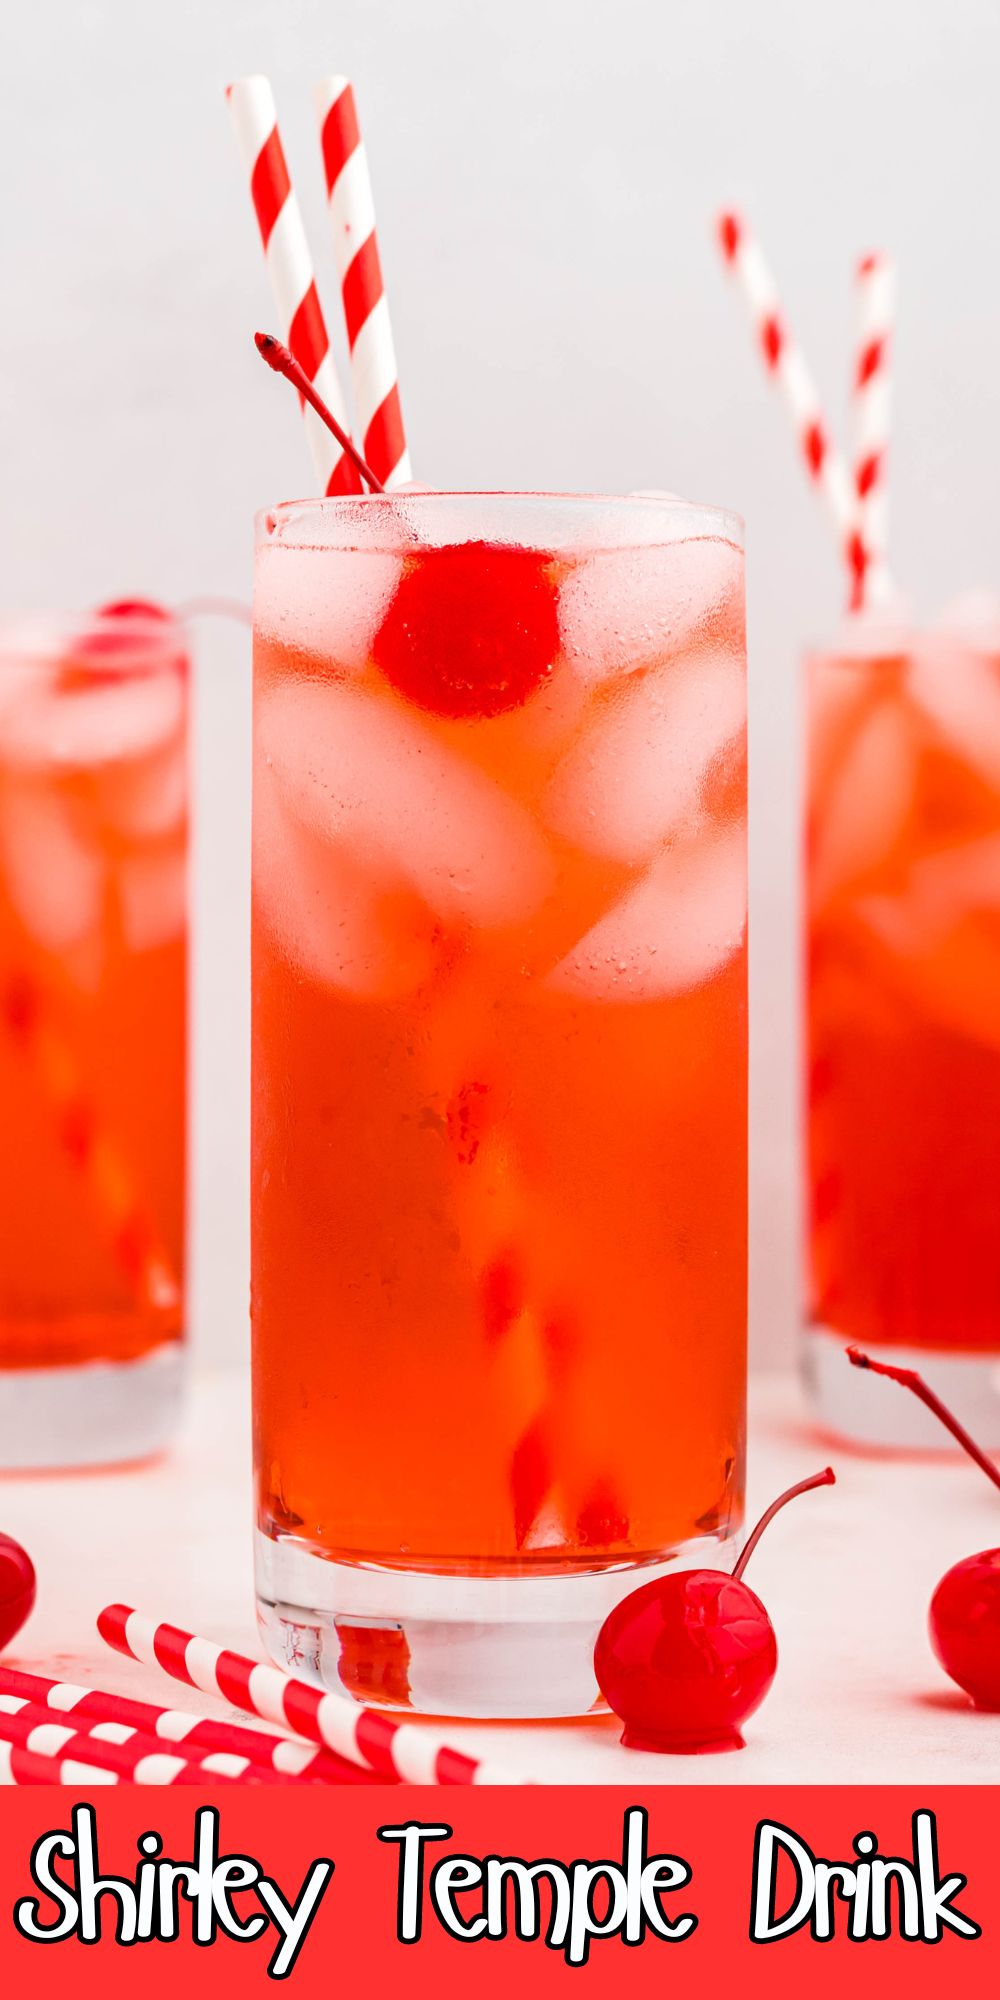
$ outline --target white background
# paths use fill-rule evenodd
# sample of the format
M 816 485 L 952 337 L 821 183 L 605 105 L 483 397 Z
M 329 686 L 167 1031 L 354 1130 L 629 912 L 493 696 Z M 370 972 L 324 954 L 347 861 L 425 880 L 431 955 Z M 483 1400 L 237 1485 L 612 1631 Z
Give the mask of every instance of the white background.
M 982 0 L 835 0 L 321 0 L 40 0 L 9 15 L 2 64 L 0 608 L 81 603 L 138 591 L 177 601 L 206 590 L 248 594 L 253 508 L 309 487 L 302 439 L 285 391 L 265 376 L 249 344 L 253 326 L 271 321 L 260 252 L 222 95 L 228 79 L 256 69 L 272 75 L 286 142 L 334 308 L 310 86 L 327 69 L 353 74 L 369 146 L 416 472 L 435 485 L 626 489 L 659 484 L 746 514 L 753 701 L 753 1327 L 758 1358 L 779 1361 L 792 1348 L 796 1291 L 794 946 L 796 659 L 802 641 L 838 617 L 840 583 L 825 523 L 805 489 L 780 408 L 759 375 L 741 305 L 719 272 L 709 221 L 720 200 L 744 200 L 762 235 L 836 421 L 843 422 L 850 347 L 850 267 L 860 249 L 890 246 L 902 267 L 892 549 L 901 580 L 925 612 L 968 585 L 998 583 L 995 453 L 1000 405 L 1000 263 L 998 252 L 1000 10 Z M 246 1263 L 246 647 L 239 633 L 204 628 L 199 798 L 205 952 L 199 977 L 196 1312 L 199 1340 L 219 1358 L 244 1342 Z

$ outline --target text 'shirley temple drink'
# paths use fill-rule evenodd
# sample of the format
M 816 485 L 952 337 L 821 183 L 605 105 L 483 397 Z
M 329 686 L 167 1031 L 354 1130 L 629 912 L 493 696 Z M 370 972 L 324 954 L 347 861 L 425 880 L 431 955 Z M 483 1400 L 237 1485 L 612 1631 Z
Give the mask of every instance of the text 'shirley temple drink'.
M 811 1305 L 810 1366 L 822 1413 L 834 1427 L 875 1442 L 940 1444 L 940 1431 L 919 1404 L 869 1374 L 862 1380 L 842 1361 L 845 1340 L 919 1368 L 987 1445 L 1000 1445 L 1000 801 L 1000 617 L 970 604 L 945 629 L 929 635 L 859 620 L 842 645 L 810 661 L 808 1056 Z
M 5 1138 L 0 1153 L 0 1467 L 64 1465 L 136 1457 L 159 1447 L 171 1431 L 179 1394 L 184 1277 L 187 780 L 188 661 L 181 630 L 171 619 L 122 606 L 115 615 L 10 624 L 0 632 L 0 1091 Z
M 667 500 L 415 495 L 285 506 L 259 519 L 256 567 L 253 961 L 253 1308 L 259 1607 L 272 1650 L 334 1686 L 443 1713 L 575 1713 L 594 1704 L 593 1638 L 608 1608 L 646 1573 L 736 1531 L 742 1514 L 745 1311 L 745 670 L 741 537 L 733 517 Z

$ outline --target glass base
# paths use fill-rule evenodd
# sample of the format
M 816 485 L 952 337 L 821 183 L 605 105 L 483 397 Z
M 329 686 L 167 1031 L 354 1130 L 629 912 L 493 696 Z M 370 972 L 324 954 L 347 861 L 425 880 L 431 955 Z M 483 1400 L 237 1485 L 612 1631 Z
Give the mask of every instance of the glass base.
M 171 1439 L 179 1421 L 184 1381 L 183 1344 L 172 1341 L 136 1361 L 47 1368 L 0 1369 L 0 1471 L 51 1471 L 140 1460 L 159 1452 Z
M 845 1441 L 869 1448 L 908 1451 L 959 1451 L 941 1425 L 915 1397 L 893 1382 L 850 1366 L 844 1355 L 851 1338 L 814 1324 L 805 1333 L 804 1372 L 814 1411 L 824 1430 Z M 1000 1352 L 975 1353 L 865 1343 L 865 1350 L 873 1359 L 920 1372 L 982 1447 L 1000 1451 Z
M 373 1705 L 407 1709 L 420 1714 L 479 1719 L 550 1719 L 585 1715 L 602 1704 L 592 1664 L 596 1637 L 610 1610 L 632 1590 L 673 1569 L 701 1564 L 728 1568 L 736 1538 L 700 1537 L 678 1548 L 663 1562 L 566 1575 L 470 1577 L 355 1566 L 324 1560 L 294 1542 L 269 1539 L 258 1531 L 255 1538 L 258 1621 L 266 1648 L 277 1664 L 317 1684 Z

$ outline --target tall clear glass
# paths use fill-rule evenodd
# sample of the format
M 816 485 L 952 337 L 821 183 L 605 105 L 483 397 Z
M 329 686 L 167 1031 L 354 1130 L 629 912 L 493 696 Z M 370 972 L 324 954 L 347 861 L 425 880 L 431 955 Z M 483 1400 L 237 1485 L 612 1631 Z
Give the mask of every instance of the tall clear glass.
M 183 631 L 173 619 L 126 606 L 114 614 L 22 620 L 0 628 L 0 1085 L 4 1138 L 0 1153 L 0 1469 L 67 1466 L 134 1459 L 160 1448 L 172 1431 L 180 1394 L 184 1290 L 188 771 L 187 766 L 188 657 Z
M 808 1367 L 819 1412 L 829 1429 L 871 1445 L 941 1447 L 943 1432 L 928 1412 L 892 1384 L 848 1368 L 843 1349 L 851 1341 L 898 1365 L 920 1367 L 985 1446 L 1000 1447 L 1000 715 L 1000 628 L 968 626 L 931 634 L 859 624 L 841 644 L 809 660 L 808 1087 L 810 1322 L 807 1338 Z
M 257 521 L 254 675 L 252 1291 L 259 1616 L 274 1657 L 359 1696 L 441 1714 L 580 1714 L 596 1703 L 593 1640 L 608 1609 L 640 1580 L 733 1536 L 742 1516 L 745 1346 L 745 661 L 741 531 L 733 517 L 671 500 L 435 494 L 283 505 Z

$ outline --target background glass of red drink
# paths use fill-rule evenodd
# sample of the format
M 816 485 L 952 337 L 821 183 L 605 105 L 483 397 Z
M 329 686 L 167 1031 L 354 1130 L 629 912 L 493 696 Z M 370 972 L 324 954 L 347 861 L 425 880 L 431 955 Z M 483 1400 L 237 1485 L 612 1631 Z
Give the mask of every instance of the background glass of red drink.
M 0 1170 L 0 1467 L 54 1467 L 135 1458 L 157 1449 L 171 1434 L 179 1402 L 184 1303 L 188 790 L 187 745 L 189 661 L 183 631 L 175 620 L 127 606 L 110 615 L 21 620 L 0 630 L 0 1092 L 4 1133 Z
M 859 620 L 842 644 L 809 660 L 808 936 L 809 1372 L 820 1414 L 833 1430 L 867 1443 L 940 1448 L 943 1435 L 925 1409 L 873 1375 L 858 1376 L 842 1359 L 846 1341 L 901 1365 L 917 1366 L 984 1444 L 1000 1446 L 1000 1247 L 996 1195 L 1000 1174 L 1000 622 L 973 607 L 937 634 Z

